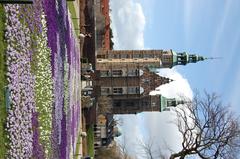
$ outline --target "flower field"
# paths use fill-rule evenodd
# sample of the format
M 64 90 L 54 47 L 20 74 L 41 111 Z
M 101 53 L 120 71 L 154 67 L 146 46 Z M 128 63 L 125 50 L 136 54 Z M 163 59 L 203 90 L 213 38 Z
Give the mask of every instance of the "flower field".
M 80 53 L 78 45 L 78 41 L 74 34 L 69 13 L 67 9 L 67 4 L 65 0 L 34 0 L 33 5 L 19 5 L 13 4 L 0 6 L 1 19 L 0 28 L 0 61 L 1 81 L 0 86 L 1 96 L 0 101 L 1 111 L 0 144 L 3 145 L 0 152 L 0 158 L 17 158 L 22 159 L 32 158 L 40 159 L 47 158 L 58 159 L 72 158 L 75 153 L 78 132 L 80 124 Z

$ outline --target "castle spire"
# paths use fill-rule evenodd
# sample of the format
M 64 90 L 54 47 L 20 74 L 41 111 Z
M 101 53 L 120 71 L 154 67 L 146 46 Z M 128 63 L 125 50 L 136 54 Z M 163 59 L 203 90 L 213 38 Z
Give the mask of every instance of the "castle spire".
M 203 61 L 207 59 L 212 59 L 210 58 L 205 58 L 205 57 L 194 54 L 190 54 L 185 52 L 179 53 L 175 53 L 177 52 L 172 51 L 173 61 L 173 65 L 171 66 L 181 65 L 185 65 L 189 63 L 196 63 L 200 61 Z
M 173 81 L 174 81 L 174 80 L 167 77 L 160 76 L 161 82 L 161 84 L 159 85 L 167 84 Z

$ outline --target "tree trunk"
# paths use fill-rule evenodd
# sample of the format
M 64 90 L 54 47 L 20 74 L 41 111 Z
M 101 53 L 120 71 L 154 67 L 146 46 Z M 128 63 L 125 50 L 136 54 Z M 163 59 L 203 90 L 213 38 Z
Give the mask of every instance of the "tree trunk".
M 171 155 L 169 159 L 174 159 L 178 157 L 180 157 L 180 159 L 184 159 L 185 157 L 188 153 L 185 151 L 181 151 L 177 153 Z

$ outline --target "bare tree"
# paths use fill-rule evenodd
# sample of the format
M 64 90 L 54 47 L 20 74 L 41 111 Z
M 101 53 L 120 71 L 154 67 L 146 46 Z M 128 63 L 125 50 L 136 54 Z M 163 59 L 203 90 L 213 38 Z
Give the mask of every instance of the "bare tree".
M 82 96 L 81 99 L 82 108 L 88 108 L 92 106 L 92 104 L 91 97 L 89 96 Z
M 98 159 L 104 159 L 102 158 L 107 159 L 122 159 L 121 153 L 120 153 L 119 149 L 115 143 L 112 147 L 103 147 L 99 149 L 96 151 L 96 155 L 95 158 Z
M 144 158 L 149 159 L 154 159 L 154 153 L 155 153 L 154 149 L 153 140 L 151 139 L 150 138 L 147 142 L 140 140 L 139 141 L 140 150 L 144 152 L 142 154 Z
M 112 102 L 110 97 L 106 96 L 100 96 L 98 99 L 98 105 L 97 109 L 98 113 L 102 114 L 111 113 L 112 111 Z
M 141 140 L 138 141 L 139 148 L 140 148 L 139 152 L 141 153 L 141 156 L 147 159 L 167 159 L 167 156 L 163 154 L 162 149 L 157 145 L 154 142 L 153 138 L 149 138 L 149 139 L 145 141 Z
M 96 154 L 96 159 L 133 159 L 126 153 L 125 149 L 123 153 L 122 151 L 122 147 L 118 144 L 115 142 L 111 145 L 113 146 L 107 147 L 103 147 L 97 150 Z
M 183 139 L 181 144 L 182 148 L 179 152 L 173 153 L 170 157 L 170 159 L 178 158 L 183 159 L 187 156 L 193 155 L 197 155 L 203 159 L 236 159 L 240 149 L 240 130 L 239 119 L 230 111 L 229 106 L 223 105 L 216 94 L 209 94 L 205 92 L 204 99 L 200 95 L 196 95 L 193 100 L 184 105 L 184 107 L 178 108 L 176 109 L 177 119 L 176 123 L 179 131 Z
M 129 153 L 127 149 L 126 142 L 126 137 L 124 134 L 122 141 L 118 143 L 119 149 L 121 153 L 122 159 L 131 159 L 131 155 L 130 157 Z

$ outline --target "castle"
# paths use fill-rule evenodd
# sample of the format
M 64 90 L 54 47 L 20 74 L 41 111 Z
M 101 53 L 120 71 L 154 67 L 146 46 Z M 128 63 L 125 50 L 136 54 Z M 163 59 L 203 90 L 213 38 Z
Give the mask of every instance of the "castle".
M 183 101 L 179 101 L 173 98 L 167 98 L 161 95 L 149 95 L 150 91 L 154 90 L 158 86 L 169 83 L 174 80 L 168 78 L 159 76 L 156 72 L 157 69 L 162 68 L 171 68 L 177 65 L 185 65 L 190 63 L 194 63 L 205 60 L 206 58 L 199 56 L 195 54 L 189 54 L 185 52 L 177 53 L 172 50 L 167 51 L 161 50 L 105 50 L 103 49 L 98 51 L 96 62 L 95 85 L 95 90 L 97 95 L 110 97 L 112 100 L 112 112 L 115 114 L 134 114 L 139 113 L 145 111 L 163 111 L 170 107 L 174 107 L 179 104 L 183 104 Z

